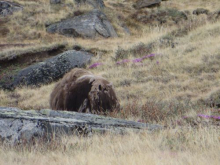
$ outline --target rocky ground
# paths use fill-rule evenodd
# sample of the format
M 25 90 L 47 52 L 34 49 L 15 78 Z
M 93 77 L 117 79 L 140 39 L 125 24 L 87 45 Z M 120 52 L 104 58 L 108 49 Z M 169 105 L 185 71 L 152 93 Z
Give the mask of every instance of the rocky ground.
M 187 0 L 116 0 L 41 0 L 37 1 L 25 0 L 12 0 L 0 1 L 0 106 L 11 107 L 16 107 L 27 110 L 33 109 L 37 110 L 49 108 L 49 96 L 57 80 L 74 67 L 86 68 L 96 74 L 104 77 L 112 82 L 121 104 L 122 110 L 118 113 L 108 114 L 111 116 L 135 121 L 162 124 L 168 131 L 178 128 L 183 129 L 181 133 L 185 140 L 167 136 L 170 141 L 164 145 L 170 149 L 182 143 L 182 148 L 175 149 L 179 152 L 184 151 L 184 146 L 187 140 L 198 139 L 195 143 L 199 153 L 199 145 L 208 145 L 213 152 L 218 152 L 220 148 L 214 149 L 212 142 L 219 144 L 219 134 L 215 130 L 219 128 L 220 66 L 220 54 L 219 50 L 220 32 L 220 4 L 218 0 L 209 1 L 197 0 L 193 1 Z M 184 129 L 190 129 L 200 132 L 189 137 Z M 213 140 L 206 143 L 199 143 L 199 137 Z M 199 135 L 210 128 L 211 133 L 204 137 Z M 185 146 L 193 153 L 193 149 L 188 144 Z M 141 148 L 138 152 L 139 156 L 143 153 Z M 180 154 L 183 159 L 180 163 L 184 163 L 184 156 Z M 203 152 L 208 151 L 206 147 Z M 174 164 L 178 161 L 175 159 Z M 161 145 L 153 145 L 158 147 Z

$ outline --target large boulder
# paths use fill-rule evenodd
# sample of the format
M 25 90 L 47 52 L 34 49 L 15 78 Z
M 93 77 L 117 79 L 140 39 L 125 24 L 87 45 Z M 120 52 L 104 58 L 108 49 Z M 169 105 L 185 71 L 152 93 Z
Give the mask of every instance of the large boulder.
M 96 9 L 99 8 L 100 8 L 100 9 L 105 7 L 105 5 L 103 1 L 104 0 L 74 0 L 77 5 L 82 5 L 87 4 L 91 6 Z
M 92 54 L 84 51 L 80 51 L 70 50 L 51 58 L 47 60 L 28 67 L 20 71 L 14 78 L 13 86 L 15 87 L 21 85 L 35 85 L 46 84 L 63 77 L 63 75 L 72 69 L 76 67 L 84 67 L 90 60 L 92 56 Z
M 101 116 L 89 114 L 85 114 L 73 112 L 60 111 L 46 110 L 35 111 L 35 110 L 24 111 L 16 108 L 0 107 L 0 142 L 7 143 L 12 145 L 25 144 L 36 144 L 37 141 L 44 142 L 48 142 L 55 138 L 59 138 L 67 135 L 71 136 L 76 135 L 91 136 L 96 133 L 102 133 L 109 132 L 117 134 L 123 134 L 132 131 L 136 132 L 145 131 L 151 131 L 162 128 L 161 126 L 157 125 L 150 124 L 124 120 Z
M 52 33 L 58 33 L 66 36 L 73 37 L 96 38 L 94 37 L 99 36 L 101 36 L 106 38 L 111 37 L 117 37 L 117 34 L 114 29 L 110 22 L 108 20 L 105 14 L 98 10 L 94 10 L 85 14 L 81 15 L 56 23 L 53 24 L 47 27 L 47 32 Z
M 23 9 L 22 6 L 16 3 L 7 1 L 0 1 L 0 16 L 5 16 L 12 15 L 14 12 L 19 11 Z
M 114 90 L 110 82 L 104 78 L 93 74 L 85 69 L 75 68 L 65 75 L 62 80 L 59 81 L 55 87 L 52 93 L 51 92 L 50 103 L 51 109 L 56 110 L 63 110 L 80 112 L 87 113 L 101 114 L 105 114 L 114 110 L 119 110 L 120 106 Z
M 138 0 L 133 6 L 135 7 L 133 8 L 139 9 L 147 7 L 149 7 L 147 8 L 152 7 L 159 6 L 161 2 L 161 0 Z

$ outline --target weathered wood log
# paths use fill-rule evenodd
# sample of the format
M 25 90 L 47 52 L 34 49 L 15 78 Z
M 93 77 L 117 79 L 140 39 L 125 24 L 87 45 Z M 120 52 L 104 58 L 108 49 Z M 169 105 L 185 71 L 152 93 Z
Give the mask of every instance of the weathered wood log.
M 95 133 L 102 133 L 109 132 L 119 134 L 123 134 L 129 131 L 143 131 L 147 130 L 150 131 L 163 128 L 162 126 L 131 121 L 130 121 L 90 114 L 71 112 L 64 111 L 42 110 L 39 111 L 35 110 L 30 110 L 26 111 L 18 109 L 19 108 L 0 107 L 0 138 L 3 142 L 7 142 L 13 144 L 19 144 L 25 142 L 29 143 L 39 139 L 44 140 L 50 141 L 53 137 L 60 137 L 63 135 L 77 135 L 90 136 Z

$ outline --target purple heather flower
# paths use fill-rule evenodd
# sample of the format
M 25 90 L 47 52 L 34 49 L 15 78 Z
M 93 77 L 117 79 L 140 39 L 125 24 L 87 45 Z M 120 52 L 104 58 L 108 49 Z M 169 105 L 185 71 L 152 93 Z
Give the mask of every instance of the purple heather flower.
M 212 117 L 211 116 L 202 114 L 198 114 L 198 116 L 204 118 L 208 119 Z
M 142 62 L 143 59 L 141 58 L 136 58 L 138 59 L 133 59 L 132 62 L 135 63 Z
M 146 55 L 142 57 L 142 59 L 151 58 L 149 57 L 153 57 L 157 54 L 149 54 L 151 55 Z
M 96 62 L 98 63 L 95 63 L 90 66 L 89 65 L 89 69 L 96 68 L 96 67 L 104 64 L 100 63 Z
M 155 62 L 159 65 L 159 61 Z
M 220 120 L 220 116 L 212 116 L 201 114 L 200 114 L 197 116 L 208 119 L 212 118 L 213 119 Z
M 215 119 L 220 120 L 220 116 L 211 116 L 211 118 Z

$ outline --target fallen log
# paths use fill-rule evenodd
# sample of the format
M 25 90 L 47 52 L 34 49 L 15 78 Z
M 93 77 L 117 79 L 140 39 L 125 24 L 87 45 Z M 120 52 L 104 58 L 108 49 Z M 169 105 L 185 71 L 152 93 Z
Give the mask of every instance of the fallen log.
M 71 135 L 90 136 L 96 133 L 105 133 L 107 132 L 119 134 L 124 134 L 130 131 L 151 131 L 162 128 L 162 126 L 156 125 L 125 120 L 102 116 L 91 114 L 73 112 L 61 111 L 55 111 L 46 109 L 37 111 L 38 110 L 21 110 L 17 108 L 4 107 L 0 107 L 0 140 L 11 144 L 15 144 L 28 143 L 41 139 L 48 141 L 55 137 L 60 137 L 64 135 Z

